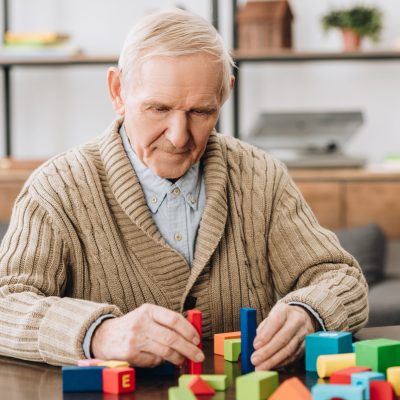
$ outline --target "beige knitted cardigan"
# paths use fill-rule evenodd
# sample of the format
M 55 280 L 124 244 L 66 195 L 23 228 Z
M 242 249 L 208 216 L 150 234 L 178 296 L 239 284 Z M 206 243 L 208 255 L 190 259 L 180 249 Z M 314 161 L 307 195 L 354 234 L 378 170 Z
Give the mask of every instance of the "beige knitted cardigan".
M 278 298 L 285 302 L 296 301 L 307 303 L 317 311 L 329 330 L 356 330 L 366 322 L 368 313 L 366 282 L 356 261 L 341 248 L 334 234 L 321 228 L 283 166 L 263 152 L 236 139 L 212 133 L 203 158 L 207 201 L 197 237 L 194 262 L 191 269 L 182 256 L 166 244 L 153 221 L 138 180 L 123 147 L 118 131 L 121 122 L 118 118 L 102 136 L 52 159 L 32 174 L 16 201 L 9 229 L 0 247 L 0 354 L 58 365 L 72 363 L 83 357 L 82 342 L 88 328 L 101 314 L 112 313 L 118 315 L 129 312 L 144 303 L 153 303 L 180 312 L 188 295 L 198 298 L 196 307 L 203 311 L 205 338 L 217 332 L 238 330 L 239 326 L 239 311 L 242 306 L 257 307 L 259 321 L 265 318 Z

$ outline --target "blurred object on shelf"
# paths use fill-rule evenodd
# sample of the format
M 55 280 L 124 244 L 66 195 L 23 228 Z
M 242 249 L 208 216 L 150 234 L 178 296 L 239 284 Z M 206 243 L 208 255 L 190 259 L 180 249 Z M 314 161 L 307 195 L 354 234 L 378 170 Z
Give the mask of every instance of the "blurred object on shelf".
M 71 43 L 70 36 L 64 33 L 50 32 L 15 32 L 9 31 L 4 34 L 3 45 L 0 52 L 0 55 L 6 57 L 35 57 L 70 56 L 77 55 L 82 53 L 81 49 L 77 46 Z
M 238 29 L 238 48 L 243 51 L 274 51 L 282 49 L 290 49 L 292 46 L 292 27 L 293 15 L 288 0 L 274 0 L 268 1 L 265 0 L 261 1 L 249 1 L 237 9 L 236 21 Z
M 393 170 L 397 171 L 400 170 L 400 153 L 394 154 L 396 153 L 394 153 L 386 155 L 383 161 L 381 166 L 386 170 Z
M 43 163 L 46 161 L 43 159 L 19 159 L 7 157 L 4 158 L 0 158 L 0 170 L 31 170 L 35 169 Z
M 345 143 L 358 131 L 364 120 L 362 112 L 358 111 L 351 111 L 341 112 L 307 112 L 261 113 L 248 137 L 249 142 L 261 148 L 282 161 L 290 168 L 354 168 L 364 166 L 366 161 L 364 157 L 351 156 L 344 153 L 343 148 Z
M 400 36 L 399 38 L 395 40 L 394 44 L 394 48 L 396 51 L 400 51 Z
M 378 42 L 383 26 L 383 13 L 376 7 L 356 6 L 349 9 L 332 10 L 322 18 L 322 25 L 325 31 L 327 31 L 333 28 L 341 29 L 343 36 L 344 51 L 358 51 L 360 48 L 362 38 L 366 37 L 375 42 Z

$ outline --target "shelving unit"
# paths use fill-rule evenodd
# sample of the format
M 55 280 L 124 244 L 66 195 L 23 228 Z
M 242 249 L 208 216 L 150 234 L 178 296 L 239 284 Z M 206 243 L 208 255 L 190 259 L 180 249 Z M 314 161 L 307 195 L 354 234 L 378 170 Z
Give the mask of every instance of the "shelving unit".
M 327 62 L 336 61 L 340 62 L 347 61 L 357 62 L 380 61 L 400 61 L 400 51 L 385 51 L 363 52 L 305 52 L 281 51 L 267 54 L 234 50 L 233 57 L 238 69 L 234 69 L 235 83 L 235 88 L 233 91 L 233 133 L 235 137 L 240 138 L 240 77 L 241 73 L 240 68 L 244 63 L 293 63 L 300 62 L 304 63 L 313 62 Z M 238 4 L 237 0 L 232 0 L 233 42 L 233 48 L 237 49 L 238 40 L 237 39 L 237 29 L 235 16 Z
M 117 63 L 118 59 L 118 55 L 101 55 L 97 56 L 93 55 L 62 56 L 50 57 L 33 57 L 29 56 L 23 57 L 0 56 L 0 67 L 3 71 L 3 77 L 4 91 L 3 95 L 4 107 L 4 118 L 5 122 L 4 130 L 5 152 L 6 157 L 12 156 L 12 130 L 11 107 L 12 88 L 11 87 L 11 72 L 14 67 L 61 67 L 80 66 L 103 65 L 112 65 Z M 3 33 L 9 30 L 9 0 L 3 0 Z M 211 15 L 213 25 L 218 29 L 219 18 L 218 5 L 218 0 L 211 0 Z

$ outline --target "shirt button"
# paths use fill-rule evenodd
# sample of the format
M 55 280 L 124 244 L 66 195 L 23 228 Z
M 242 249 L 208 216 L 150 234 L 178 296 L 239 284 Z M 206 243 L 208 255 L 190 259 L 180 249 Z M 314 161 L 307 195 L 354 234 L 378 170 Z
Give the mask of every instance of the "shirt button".
M 174 188 L 172 192 L 175 196 L 179 196 L 181 192 L 179 188 L 177 187 L 175 188 Z
M 152 196 L 151 201 L 153 204 L 157 203 L 158 200 L 156 196 Z
M 182 235 L 179 233 L 175 233 L 174 238 L 176 241 L 181 241 L 182 239 Z
M 196 204 L 197 200 L 195 196 L 190 196 L 189 199 L 191 204 Z

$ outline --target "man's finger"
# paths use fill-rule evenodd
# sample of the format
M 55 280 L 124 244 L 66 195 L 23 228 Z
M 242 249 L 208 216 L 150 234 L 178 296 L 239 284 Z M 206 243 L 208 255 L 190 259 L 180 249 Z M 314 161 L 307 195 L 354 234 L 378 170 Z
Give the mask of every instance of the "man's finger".
M 163 361 L 161 357 L 155 355 L 155 354 L 148 352 L 142 351 L 133 358 L 127 360 L 131 365 L 135 367 L 150 368 L 156 367 L 158 365 Z
M 169 361 L 168 357 L 172 357 L 177 360 L 176 354 L 184 357 L 196 362 L 204 362 L 204 353 L 196 346 L 192 342 L 188 341 L 177 332 L 169 328 L 153 323 L 149 328 L 147 336 L 154 343 L 158 343 L 157 352 L 153 351 Z
M 148 338 L 142 349 L 146 352 L 151 353 L 155 356 L 163 360 L 168 361 L 178 366 L 182 365 L 185 359 L 183 356 L 173 349 L 149 338 Z
M 191 323 L 189 322 L 180 314 L 162 307 L 154 306 L 152 309 L 152 317 L 155 322 L 175 331 L 189 341 L 196 345 L 198 345 L 200 341 L 200 338 L 198 333 Z

